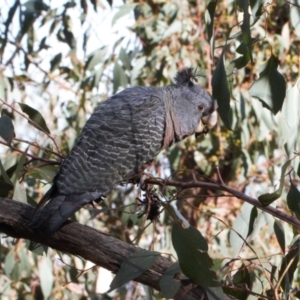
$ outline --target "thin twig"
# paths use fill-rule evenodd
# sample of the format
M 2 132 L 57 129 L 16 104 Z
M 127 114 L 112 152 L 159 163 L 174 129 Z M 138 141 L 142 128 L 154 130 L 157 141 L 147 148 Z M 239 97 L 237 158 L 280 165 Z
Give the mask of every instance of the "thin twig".
M 36 127 L 50 138 L 54 144 L 56 149 L 57 149 L 57 153 L 62 156 L 62 154 L 57 144 L 55 139 L 52 135 L 48 133 L 38 124 L 33 121 L 25 114 L 21 112 L 16 109 L 11 105 L 9 104 L 4 100 L 0 98 L 0 101 L 5 105 L 9 107 L 15 112 L 22 116 L 24 118 L 29 122 L 34 123 Z
M 28 144 L 37 148 L 45 152 L 47 152 L 59 157 L 59 158 L 64 159 L 65 157 L 63 155 L 56 152 L 48 148 L 43 147 L 39 145 L 38 144 L 37 142 L 33 142 L 17 138 L 13 138 L 14 141 L 18 142 L 22 142 Z
M 26 153 L 26 156 L 31 157 L 32 159 L 44 162 L 47 164 L 54 165 L 58 165 L 62 162 L 51 160 L 46 159 L 30 154 L 31 153 Z M 24 151 L 23 151 L 18 148 L 13 146 L 9 146 L 7 143 L 3 142 L 0 139 L 0 144 L 2 144 L 8 147 L 13 150 L 18 152 L 24 154 Z
M 187 182 L 183 182 L 171 180 L 166 180 L 159 178 L 152 178 L 147 180 L 144 182 L 159 185 L 165 186 L 179 187 L 182 189 L 196 188 L 197 187 L 210 189 L 212 190 L 225 191 L 229 193 L 239 199 L 243 200 L 264 211 L 300 229 L 300 221 L 294 217 L 290 216 L 283 212 L 271 206 L 263 206 L 258 200 L 247 195 L 224 184 L 213 183 L 209 182 L 191 181 Z

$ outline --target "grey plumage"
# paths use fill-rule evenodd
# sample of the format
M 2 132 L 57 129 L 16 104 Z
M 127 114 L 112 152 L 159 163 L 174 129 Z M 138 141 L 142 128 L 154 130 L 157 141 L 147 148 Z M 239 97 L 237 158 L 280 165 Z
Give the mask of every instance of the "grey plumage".
M 163 149 L 182 139 L 199 131 L 201 119 L 209 119 L 210 114 L 215 114 L 216 105 L 210 94 L 198 85 L 194 84 L 195 74 L 191 67 L 178 72 L 175 78 L 176 84 L 164 87 L 134 87 L 126 89 L 110 98 L 99 106 L 94 112 L 84 127 L 72 150 L 63 162 L 53 180 L 53 185 L 40 202 L 31 224 L 32 228 L 40 228 L 51 233 L 57 231 L 67 218 L 87 203 L 103 198 L 116 184 L 126 181 L 135 176 L 144 165 L 151 160 Z

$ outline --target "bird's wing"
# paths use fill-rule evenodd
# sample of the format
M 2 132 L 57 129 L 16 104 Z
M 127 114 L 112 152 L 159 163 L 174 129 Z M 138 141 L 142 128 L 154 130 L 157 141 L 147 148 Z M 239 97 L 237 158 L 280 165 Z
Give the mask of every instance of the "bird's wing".
M 161 149 L 164 135 L 165 117 L 165 110 L 163 102 L 159 98 L 150 95 L 146 98 L 140 98 L 135 94 L 136 99 L 128 99 L 125 92 L 121 97 L 113 97 L 95 110 L 70 153 L 64 161 L 54 179 L 53 185 L 40 202 L 37 208 L 36 213 L 30 225 L 33 229 L 42 228 L 50 233 L 57 231 L 62 224 L 74 213 L 86 204 L 103 196 L 130 173 L 155 157 Z
M 126 101 L 126 98 L 118 101 L 118 97 L 109 100 L 96 110 L 87 123 L 75 145 L 61 167 L 56 177 L 54 183 L 57 187 L 57 193 L 66 195 L 98 191 L 100 195 L 105 195 L 116 184 L 121 181 L 127 173 L 137 169 L 157 155 L 161 148 L 164 134 L 165 110 L 162 100 L 154 96 L 150 96 L 145 99 L 133 101 Z

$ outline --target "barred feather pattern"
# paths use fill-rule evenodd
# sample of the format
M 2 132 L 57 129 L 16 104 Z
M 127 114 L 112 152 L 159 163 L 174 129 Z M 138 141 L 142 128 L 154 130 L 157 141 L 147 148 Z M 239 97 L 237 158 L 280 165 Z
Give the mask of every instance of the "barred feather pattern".
M 88 203 L 100 200 L 119 183 L 132 179 L 150 161 L 163 149 L 184 138 L 197 132 L 203 117 L 208 116 L 214 111 L 216 107 L 213 99 L 209 93 L 199 86 L 194 84 L 196 73 L 193 68 L 187 68 L 178 72 L 175 78 L 176 84 L 160 88 L 150 87 L 135 87 L 129 88 L 113 96 L 99 106 L 91 116 L 84 127 L 73 148 L 61 165 L 53 180 L 53 185 L 39 203 L 34 217 L 30 225 L 34 229 L 42 230 L 53 233 L 75 212 Z
M 128 178 L 129 174 L 133 174 L 147 162 L 153 159 L 161 150 L 164 137 L 166 111 L 164 103 L 161 99 L 161 90 L 147 87 L 137 87 L 134 94 L 128 89 L 110 98 L 97 108 L 86 124 L 74 147 L 62 164 L 54 179 L 53 186 L 40 202 L 40 206 L 31 224 L 32 228 L 39 228 L 45 225 L 48 232 L 55 232 L 67 218 L 87 203 L 105 196 L 114 186 Z M 40 208 L 50 199 L 43 209 Z

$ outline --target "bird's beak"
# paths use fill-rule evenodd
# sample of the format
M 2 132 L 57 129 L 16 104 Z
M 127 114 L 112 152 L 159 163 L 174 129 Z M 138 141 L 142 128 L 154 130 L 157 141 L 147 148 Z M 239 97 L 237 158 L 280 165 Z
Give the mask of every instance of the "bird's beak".
M 212 113 L 206 116 L 204 116 L 202 117 L 197 129 L 195 133 L 196 133 L 196 138 L 200 135 L 208 132 L 208 130 L 215 126 L 217 122 L 217 112 L 216 110 L 217 106 L 216 101 L 213 109 L 214 109 Z
M 217 111 L 214 111 L 214 112 L 207 116 L 202 117 L 201 120 L 202 124 L 208 127 L 208 129 L 210 129 L 216 125 L 217 121 Z

